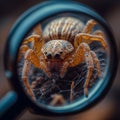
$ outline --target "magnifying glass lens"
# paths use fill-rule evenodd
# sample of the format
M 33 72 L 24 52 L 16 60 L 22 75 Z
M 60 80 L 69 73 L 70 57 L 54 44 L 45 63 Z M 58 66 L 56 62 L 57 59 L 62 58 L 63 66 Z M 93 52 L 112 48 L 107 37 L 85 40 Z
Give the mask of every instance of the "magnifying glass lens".
M 92 17 L 81 14 L 66 13 L 62 14 L 56 15 L 41 22 L 34 26 L 23 40 L 19 49 L 18 56 L 18 68 L 17 66 L 18 71 L 19 79 L 27 95 L 37 104 L 42 104 L 50 106 L 63 106 L 73 104 L 77 102 L 82 103 L 82 102 L 91 100 L 93 95 L 97 96 L 100 92 L 101 86 L 104 86 L 105 80 L 109 67 L 110 50 L 109 41 L 107 33 L 102 25 Z

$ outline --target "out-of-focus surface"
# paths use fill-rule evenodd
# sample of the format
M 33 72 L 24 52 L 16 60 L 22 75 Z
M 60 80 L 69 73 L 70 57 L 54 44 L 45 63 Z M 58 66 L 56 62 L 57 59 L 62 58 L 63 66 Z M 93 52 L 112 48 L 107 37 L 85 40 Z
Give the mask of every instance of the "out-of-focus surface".
M 21 120 L 37 120 L 41 118 L 42 119 L 48 120 L 51 119 L 55 119 L 82 120 L 120 120 L 120 109 L 119 111 L 120 105 L 120 79 L 119 81 L 120 75 L 120 64 L 118 70 L 115 80 L 115 81 L 110 91 L 104 100 L 103 100 L 94 107 L 83 113 L 78 114 L 73 116 L 64 117 L 60 118 L 56 117 L 52 118 L 46 117 L 42 117 L 38 115 L 34 115 L 27 111 L 18 119 Z M 41 2 L 43 0 L 36 0 L 38 1 L 30 0 L 11 0 L 13 1 L 5 0 L 1 0 L 0 3 L 0 98 L 4 96 L 11 88 L 5 76 L 3 61 L 4 48 L 7 36 L 10 30 L 10 29 L 20 15 L 26 10 L 32 6 Z M 119 0 L 113 0 L 115 1 L 109 0 L 100 1 L 96 0 L 79 0 L 79 2 L 85 3 L 93 8 L 98 12 L 107 20 L 111 27 L 113 31 L 117 45 L 118 49 L 118 53 L 120 56 L 120 4 Z

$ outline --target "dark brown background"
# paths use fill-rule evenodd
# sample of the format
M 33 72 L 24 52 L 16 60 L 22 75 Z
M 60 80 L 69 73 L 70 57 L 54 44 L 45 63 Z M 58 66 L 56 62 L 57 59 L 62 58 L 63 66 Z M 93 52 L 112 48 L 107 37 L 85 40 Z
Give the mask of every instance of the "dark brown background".
M 98 104 L 94 107 L 89 110 L 79 114 L 72 116 L 69 117 L 55 118 L 42 117 L 38 115 L 34 115 L 27 111 L 18 119 L 21 120 L 34 120 L 43 119 L 47 120 L 51 119 L 55 119 L 82 120 L 120 120 L 120 79 L 119 81 L 120 75 L 120 64 L 118 70 L 115 80 L 115 81 L 112 87 L 112 88 L 104 100 L 103 100 Z M 3 61 L 3 56 L 5 43 L 7 35 L 10 30 L 11 26 L 15 23 L 16 19 L 26 10 L 32 6 L 41 2 L 43 1 L 41 0 L 36 0 L 38 1 L 32 0 L 11 0 L 13 1 L 7 0 L 0 0 L 0 99 L 10 90 L 12 89 L 9 84 L 5 76 Z M 118 49 L 118 53 L 120 56 L 120 4 L 119 0 L 94 0 L 79 0 L 79 2 L 85 3 L 93 8 L 99 13 L 107 20 L 111 27 L 113 31 L 117 45 Z

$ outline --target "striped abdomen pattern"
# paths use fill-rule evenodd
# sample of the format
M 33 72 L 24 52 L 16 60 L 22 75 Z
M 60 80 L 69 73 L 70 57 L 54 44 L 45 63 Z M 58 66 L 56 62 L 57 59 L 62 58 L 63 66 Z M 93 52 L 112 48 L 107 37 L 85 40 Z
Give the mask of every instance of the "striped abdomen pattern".
M 81 32 L 84 26 L 83 22 L 82 22 L 79 20 L 75 18 L 71 17 L 60 17 L 62 18 L 58 18 L 50 22 L 45 28 L 43 34 L 45 41 L 54 40 L 60 39 L 65 40 L 69 40 L 67 41 L 73 42 L 76 35 Z

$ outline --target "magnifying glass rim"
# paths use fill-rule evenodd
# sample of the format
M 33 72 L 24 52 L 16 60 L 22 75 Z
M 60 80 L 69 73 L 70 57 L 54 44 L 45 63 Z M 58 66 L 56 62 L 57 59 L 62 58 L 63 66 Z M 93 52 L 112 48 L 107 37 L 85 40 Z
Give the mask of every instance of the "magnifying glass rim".
M 39 114 L 46 115 L 65 115 L 72 114 L 85 110 L 89 108 L 95 104 L 103 98 L 107 93 L 112 84 L 114 79 L 113 79 L 116 73 L 118 61 L 117 54 L 116 46 L 113 35 L 112 34 L 109 27 L 108 26 L 104 19 L 91 9 L 88 7 L 82 4 L 76 2 L 66 1 L 59 1 L 61 2 L 53 1 L 48 1 L 44 3 L 43 3 L 32 8 L 23 14 L 20 18 L 16 23 L 12 29 L 8 37 L 5 52 L 4 57 L 6 74 L 12 84 L 14 88 L 17 92 L 22 98 L 25 103 L 28 107 L 32 108 L 34 112 Z M 76 107 L 71 108 L 73 109 L 67 110 L 69 109 L 63 110 L 49 109 L 43 108 L 45 107 L 41 105 L 40 107 L 36 104 L 28 97 L 23 89 L 23 88 L 20 81 L 19 81 L 17 73 L 17 68 L 16 64 L 17 60 L 17 55 L 21 42 L 29 31 L 31 29 L 37 24 L 42 21 L 50 17 L 58 14 L 65 13 L 65 12 L 82 13 L 93 18 L 99 22 L 105 29 L 108 34 L 108 37 L 111 39 L 110 44 L 110 49 L 112 46 L 112 50 L 110 50 L 111 56 L 110 62 L 115 64 L 108 66 L 111 68 L 109 72 L 111 73 L 107 85 L 102 88 L 103 94 L 101 94 L 98 96 L 88 104 L 85 105 L 80 108 L 80 106 Z M 15 40 L 16 37 L 17 39 L 17 35 L 21 36 L 22 37 L 18 38 L 18 41 Z M 38 11 L 42 12 L 37 17 Z

